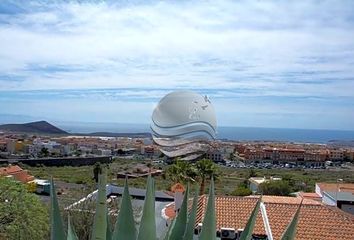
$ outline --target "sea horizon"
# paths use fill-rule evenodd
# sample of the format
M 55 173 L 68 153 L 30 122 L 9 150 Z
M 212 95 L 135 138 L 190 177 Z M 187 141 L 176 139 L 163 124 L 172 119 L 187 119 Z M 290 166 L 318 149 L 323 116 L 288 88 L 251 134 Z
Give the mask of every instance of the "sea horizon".
M 237 141 L 283 141 L 292 142 L 315 143 L 327 143 L 334 140 L 339 141 L 354 141 L 354 130 L 348 130 L 318 129 L 306 129 L 284 128 L 253 127 L 236 126 L 221 126 L 217 128 L 217 139 L 221 139 Z M 70 133 L 90 133 L 99 132 L 122 133 L 142 133 L 151 132 L 149 124 L 108 123 L 70 122 L 56 122 L 55 125 Z

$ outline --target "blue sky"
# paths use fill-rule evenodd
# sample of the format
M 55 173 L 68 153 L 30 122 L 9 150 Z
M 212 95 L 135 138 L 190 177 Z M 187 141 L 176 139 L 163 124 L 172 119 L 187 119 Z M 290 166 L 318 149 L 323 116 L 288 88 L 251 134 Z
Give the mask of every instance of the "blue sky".
M 354 129 L 354 1 L 146 1 L 0 1 L 0 120 L 12 116 L 19 119 L 41 119 L 61 121 L 136 123 L 149 123 L 153 108 L 164 94 L 177 89 L 190 89 L 209 96 L 216 109 L 218 124 L 225 126 L 242 126 L 325 129 Z

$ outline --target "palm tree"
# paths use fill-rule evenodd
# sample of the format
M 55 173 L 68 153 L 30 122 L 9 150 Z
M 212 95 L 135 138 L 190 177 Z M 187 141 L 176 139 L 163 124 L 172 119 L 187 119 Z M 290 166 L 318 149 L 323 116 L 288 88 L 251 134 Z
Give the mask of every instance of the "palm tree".
M 184 183 L 189 181 L 193 181 L 194 182 L 197 175 L 195 167 L 193 166 L 188 162 L 177 159 L 177 161 L 167 169 L 167 174 L 170 179 L 175 183 L 180 182 Z
M 200 195 L 204 194 L 205 187 L 205 183 L 207 179 L 211 179 L 213 176 L 215 180 L 218 176 L 218 169 L 216 165 L 214 164 L 212 160 L 208 159 L 203 159 L 201 160 L 200 160 L 195 164 L 198 176 L 200 177 Z

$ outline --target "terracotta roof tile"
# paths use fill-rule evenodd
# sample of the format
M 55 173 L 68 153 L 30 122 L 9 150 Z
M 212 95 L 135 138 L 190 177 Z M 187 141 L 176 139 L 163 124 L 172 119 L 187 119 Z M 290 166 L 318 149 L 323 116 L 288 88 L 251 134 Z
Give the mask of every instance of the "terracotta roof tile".
M 300 216 L 296 238 L 298 240 L 323 240 L 354 239 L 354 216 L 346 213 L 336 208 L 329 207 L 311 199 L 304 199 L 300 212 Z M 215 202 L 217 221 L 217 229 L 224 227 L 229 227 L 237 229 L 244 228 L 249 217 L 259 197 L 244 197 L 216 196 Z M 274 240 L 279 239 L 295 213 L 301 201 L 300 197 L 263 196 L 263 201 L 265 204 Z M 202 222 L 207 203 L 207 197 L 204 195 L 199 198 L 196 224 Z M 256 234 L 265 234 L 265 231 L 260 211 L 257 216 L 256 225 L 254 232 Z M 174 217 L 174 205 L 172 204 L 166 209 L 171 208 L 168 215 Z
M 320 183 L 316 183 L 316 185 L 318 185 L 321 190 L 321 192 L 326 191 L 326 192 L 331 191 L 337 191 L 337 190 L 341 191 L 350 192 L 354 193 L 354 183 Z
M 10 165 L 12 166 L 4 167 L 0 168 L 0 176 L 4 176 L 14 173 L 22 171 L 22 168 L 18 167 L 20 166 L 14 165 Z
M 33 176 L 29 175 L 27 171 L 23 169 L 16 165 L 12 165 L 14 166 L 11 166 L 0 168 L 0 176 L 6 176 L 10 175 L 12 176 L 17 180 L 21 182 L 26 183 L 35 179 Z
M 299 196 L 305 199 L 310 199 L 318 201 L 322 201 L 322 198 L 316 193 L 301 192 L 300 191 Z

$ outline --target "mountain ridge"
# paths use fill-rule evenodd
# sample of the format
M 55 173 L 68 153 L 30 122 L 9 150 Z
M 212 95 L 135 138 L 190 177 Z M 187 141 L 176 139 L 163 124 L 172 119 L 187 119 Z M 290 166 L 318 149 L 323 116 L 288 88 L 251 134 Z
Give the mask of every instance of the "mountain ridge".
M 125 133 L 107 132 L 103 132 L 81 133 L 70 133 L 59 128 L 51 124 L 46 121 L 42 120 L 43 121 L 27 122 L 29 123 L 4 124 L 0 125 L 0 131 L 5 131 L 17 133 L 30 133 L 37 134 L 70 135 L 86 136 L 103 137 L 143 137 L 143 138 L 147 137 L 151 137 L 151 134 L 147 132 L 135 133 Z
M 20 124 L 4 124 L 0 125 L 0 130 L 13 132 L 28 133 L 33 133 L 52 134 L 60 134 L 65 135 L 69 133 L 51 124 L 46 121 L 34 121 L 36 122 L 32 122 Z

